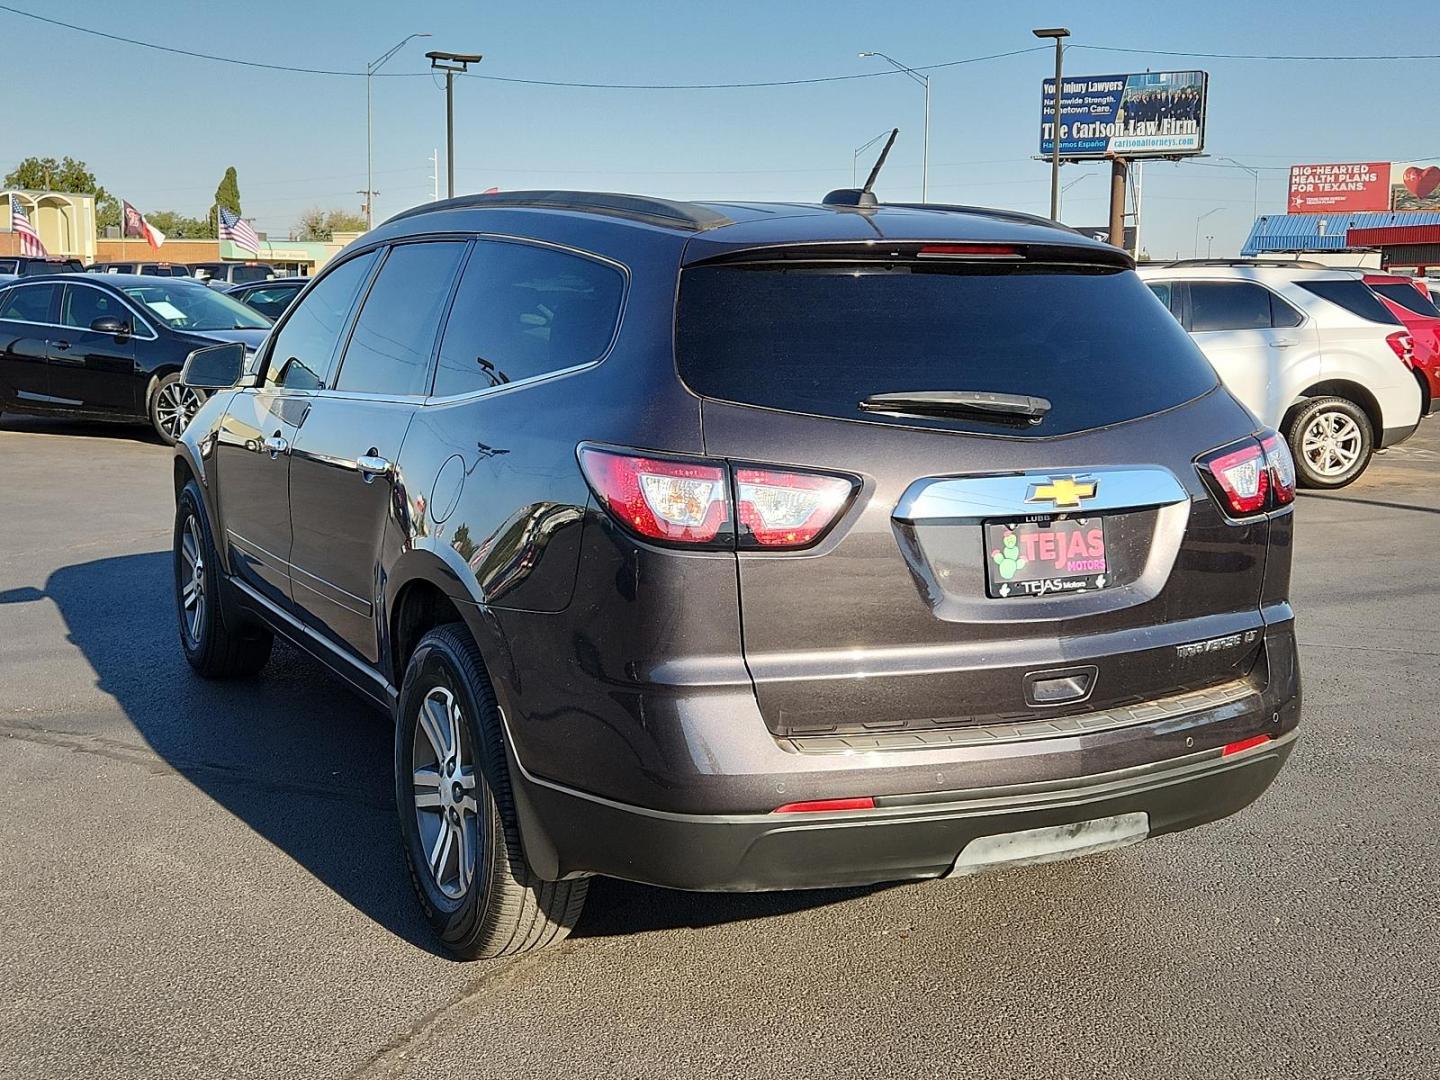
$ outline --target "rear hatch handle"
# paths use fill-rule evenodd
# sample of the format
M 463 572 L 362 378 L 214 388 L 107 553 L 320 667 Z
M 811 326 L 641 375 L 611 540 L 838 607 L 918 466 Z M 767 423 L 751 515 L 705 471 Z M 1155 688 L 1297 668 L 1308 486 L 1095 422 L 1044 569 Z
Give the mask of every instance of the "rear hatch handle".
M 1051 402 L 1046 398 L 1029 395 L 967 390 L 931 390 L 882 393 L 870 395 L 859 402 L 859 407 L 865 411 L 934 415 L 978 414 L 1026 420 L 1036 424 L 1051 410 Z

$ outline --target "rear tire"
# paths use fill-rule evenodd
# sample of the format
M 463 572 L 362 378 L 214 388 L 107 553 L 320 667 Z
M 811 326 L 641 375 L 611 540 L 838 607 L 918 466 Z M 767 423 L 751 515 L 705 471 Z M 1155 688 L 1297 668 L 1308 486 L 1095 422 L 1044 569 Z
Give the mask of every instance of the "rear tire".
M 522 850 L 499 711 L 477 647 L 462 625 L 448 624 L 430 631 L 418 644 L 407 666 L 400 694 L 395 748 L 396 798 L 406 859 L 421 906 L 445 948 L 463 959 L 490 959 L 536 950 L 564 940 L 577 921 L 588 890 L 588 879 L 548 882 L 534 875 Z
M 1300 485 L 1307 488 L 1336 489 L 1344 487 L 1355 481 L 1365 470 L 1374 451 L 1374 435 L 1372 425 L 1364 410 L 1348 399 L 1330 396 L 1310 399 L 1292 414 L 1286 428 L 1286 437 L 1292 452 Z
M 273 644 L 272 632 L 260 626 L 232 627 L 225 622 L 219 601 L 220 571 L 196 481 L 188 481 L 177 502 L 173 544 L 176 607 L 180 640 L 187 661 L 195 671 L 209 680 L 257 675 L 269 660 Z

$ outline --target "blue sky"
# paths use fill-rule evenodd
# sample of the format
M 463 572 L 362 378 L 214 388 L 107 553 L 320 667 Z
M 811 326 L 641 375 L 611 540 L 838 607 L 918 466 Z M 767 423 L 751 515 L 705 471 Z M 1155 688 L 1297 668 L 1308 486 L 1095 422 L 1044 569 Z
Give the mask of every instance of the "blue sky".
M 434 38 L 412 42 L 383 70 L 423 74 L 427 47 L 485 54 L 478 73 L 525 78 L 612 82 L 724 82 L 855 74 L 882 68 L 856 53 L 875 49 L 920 66 L 1033 46 L 1032 26 L 1067 24 L 1077 45 L 1218 52 L 1367 53 L 1440 52 L 1440 7 L 1311 0 L 1302 6 L 1263 0 L 1207 0 L 1201 3 L 891 3 L 798 0 L 693 2 L 374 3 L 369 0 L 247 0 L 242 4 L 171 0 L 4 0 L 9 6 L 161 44 L 281 64 L 359 70 L 411 31 L 430 31 Z M 31 154 L 82 157 L 106 187 L 143 208 L 204 214 L 226 165 L 237 165 L 244 212 L 279 237 L 308 206 L 358 208 L 365 183 L 365 80 L 252 70 L 111 43 L 0 11 L 8 106 L 0 116 L 0 168 Z M 878 188 L 882 198 L 919 197 L 922 103 L 920 87 L 899 76 L 808 86 L 696 91 L 580 90 L 463 79 L 457 82 L 457 189 L 581 186 L 685 197 L 811 199 L 850 181 L 853 148 L 893 125 L 902 133 Z M 1339 63 L 1197 60 L 1074 49 L 1066 54 L 1067 75 L 1199 67 L 1211 73 L 1207 152 L 1261 168 L 1260 211 L 1283 212 L 1287 165 L 1299 162 L 1398 160 L 1440 156 L 1432 61 Z M 1035 160 L 1041 79 L 1053 68 L 1053 54 L 1041 51 L 933 73 L 930 198 L 1047 211 L 1049 166 Z M 1239 170 L 1155 162 L 1145 172 L 1143 244 L 1155 257 L 1191 254 L 1199 214 L 1216 253 L 1236 251 L 1251 221 L 1252 178 Z M 427 75 L 375 80 L 376 210 L 381 217 L 429 197 L 431 150 L 444 148 L 444 91 Z M 1105 221 L 1108 195 L 1105 166 L 1065 166 L 1065 220 L 1082 225 Z

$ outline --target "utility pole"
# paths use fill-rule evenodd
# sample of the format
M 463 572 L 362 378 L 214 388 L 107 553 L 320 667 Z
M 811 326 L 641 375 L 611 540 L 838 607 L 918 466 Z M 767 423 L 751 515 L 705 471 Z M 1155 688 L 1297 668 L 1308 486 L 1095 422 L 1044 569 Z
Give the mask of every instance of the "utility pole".
M 431 61 L 432 69 L 445 72 L 446 81 L 447 168 L 447 198 L 453 198 L 455 194 L 454 173 L 454 121 L 453 78 L 456 73 L 465 73 L 471 63 L 480 63 L 483 58 L 480 54 L 464 54 L 436 51 L 431 51 L 426 54 Z
M 1111 191 L 1109 223 L 1109 233 L 1112 244 L 1123 249 L 1126 247 L 1124 236 L 1126 200 L 1126 185 L 1129 163 L 1125 158 L 1115 157 L 1112 161 Z
M 429 33 L 420 32 L 410 35 L 394 46 L 379 58 L 366 65 L 367 126 L 367 190 L 362 193 L 365 197 L 365 211 L 367 223 L 367 230 L 373 228 L 373 204 L 374 196 L 379 193 L 373 190 L 373 107 L 372 80 L 373 74 L 411 40 L 418 37 L 430 37 Z
M 1034 36 L 1041 39 L 1053 39 L 1055 44 L 1055 78 L 1052 111 L 1051 197 L 1050 206 L 1050 216 L 1053 221 L 1059 222 L 1059 175 L 1061 152 L 1061 114 L 1063 67 L 1063 40 L 1071 35 L 1068 29 L 1058 27 L 1032 30 Z

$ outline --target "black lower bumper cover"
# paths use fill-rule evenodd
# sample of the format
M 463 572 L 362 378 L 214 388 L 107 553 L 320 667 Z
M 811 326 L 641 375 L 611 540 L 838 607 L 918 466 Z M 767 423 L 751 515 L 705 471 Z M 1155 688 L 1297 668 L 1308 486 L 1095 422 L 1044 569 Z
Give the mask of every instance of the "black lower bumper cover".
M 660 886 L 699 891 L 753 891 L 853 886 L 946 875 L 966 845 L 977 838 L 1138 813 L 1148 814 L 1150 836 L 1197 826 L 1233 814 L 1259 797 L 1272 782 L 1293 749 L 1293 733 L 1226 758 L 1214 751 L 1157 767 L 1098 777 L 1041 790 L 977 796 L 943 792 L 915 801 L 847 813 L 704 816 L 655 812 L 588 796 L 518 772 L 516 788 L 527 855 L 543 877 L 589 872 Z

